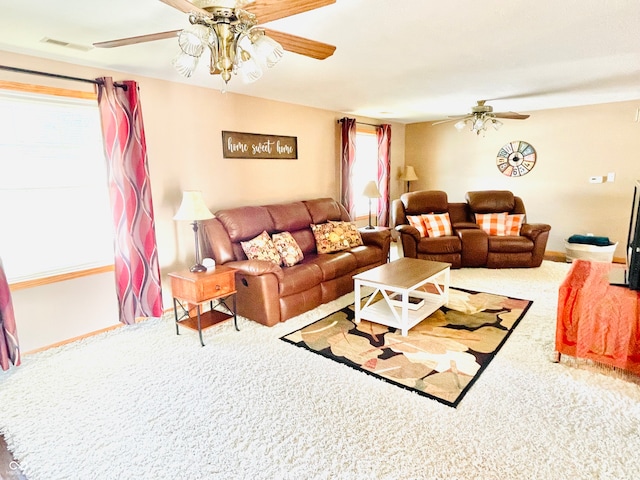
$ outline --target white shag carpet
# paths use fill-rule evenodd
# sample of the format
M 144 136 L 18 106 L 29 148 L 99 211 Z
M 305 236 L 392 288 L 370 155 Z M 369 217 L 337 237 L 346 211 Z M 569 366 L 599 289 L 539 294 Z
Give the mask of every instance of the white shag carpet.
M 272 328 L 239 318 L 240 333 L 228 322 L 205 331 L 206 347 L 200 347 L 196 333 L 185 329 L 177 337 L 171 315 L 118 329 L 76 343 L 25 357 L 22 366 L 0 374 L 0 429 L 29 480 L 110 479 L 484 479 L 637 479 L 640 471 L 640 386 L 616 377 L 552 362 L 558 287 L 568 270 L 568 264 L 545 262 L 539 269 L 465 269 L 452 271 L 452 286 L 534 300 L 533 306 L 456 410 L 281 341 L 280 337 L 354 301 L 350 295 Z

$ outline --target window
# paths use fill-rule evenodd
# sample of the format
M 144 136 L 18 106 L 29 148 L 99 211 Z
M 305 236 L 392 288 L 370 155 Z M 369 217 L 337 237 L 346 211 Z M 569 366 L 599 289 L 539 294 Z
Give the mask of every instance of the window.
M 362 195 L 367 183 L 371 181 L 377 181 L 377 168 L 378 147 L 376 133 L 358 129 L 356 133 L 356 156 L 352 179 L 355 204 L 356 204 L 356 216 L 361 217 L 368 216 L 369 210 L 369 199 Z M 377 209 L 377 202 L 372 201 L 372 214 L 376 215 Z
M 0 237 L 0 253 L 10 283 L 24 281 L 113 264 L 113 231 L 108 193 L 108 184 L 98 107 L 94 94 L 92 99 L 0 89 L 0 223 L 2 230 Z M 78 92 L 77 97 L 88 96 L 82 92 Z

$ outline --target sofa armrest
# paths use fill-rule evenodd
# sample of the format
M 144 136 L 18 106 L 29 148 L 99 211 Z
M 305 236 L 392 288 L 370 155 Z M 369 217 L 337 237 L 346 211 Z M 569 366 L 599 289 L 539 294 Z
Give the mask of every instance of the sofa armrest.
M 365 231 L 360 230 L 361 237 L 365 245 L 369 245 L 376 246 L 382 249 L 384 249 L 390 241 L 391 234 L 389 230 L 385 230 Z
M 524 224 L 522 225 L 520 234 L 529 238 L 535 243 L 537 237 L 541 234 L 550 231 L 551 226 L 547 224 L 543 224 L 537 223 L 539 224 Z
M 234 261 L 225 263 L 225 265 L 234 269 L 243 274 L 250 276 L 259 276 L 265 274 L 272 273 L 277 277 L 279 282 L 285 278 L 281 267 L 269 261 L 263 260 L 244 260 L 242 261 Z

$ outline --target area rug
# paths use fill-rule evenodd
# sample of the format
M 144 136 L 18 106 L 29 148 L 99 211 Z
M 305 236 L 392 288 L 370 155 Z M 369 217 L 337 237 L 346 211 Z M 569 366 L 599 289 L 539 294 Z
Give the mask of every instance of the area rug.
M 455 408 L 469 389 L 488 365 L 531 306 L 531 301 L 493 294 L 451 288 L 449 292 L 449 302 L 410 330 L 407 336 L 402 336 L 400 330 L 364 320 L 355 325 L 354 304 L 350 305 L 324 318 L 281 338 L 283 340 L 391 383 L 411 390 Z M 372 302 L 385 301 L 381 298 Z

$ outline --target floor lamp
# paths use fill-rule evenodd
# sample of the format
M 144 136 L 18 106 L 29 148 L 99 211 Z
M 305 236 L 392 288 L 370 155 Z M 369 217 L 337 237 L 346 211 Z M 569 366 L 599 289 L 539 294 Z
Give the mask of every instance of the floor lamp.
M 367 183 L 363 192 L 363 196 L 367 197 L 369 200 L 369 223 L 366 229 L 373 229 L 372 220 L 372 215 L 371 210 L 372 212 L 371 203 L 372 199 L 382 197 L 378 189 L 377 185 L 375 181 L 371 181 Z
M 184 191 L 182 201 L 178 211 L 173 218 L 175 220 L 183 220 L 192 222 L 195 239 L 195 255 L 196 263 L 190 269 L 191 272 L 203 272 L 207 270 L 205 266 L 201 264 L 199 244 L 198 225 L 198 221 L 213 218 L 215 217 L 207 207 L 200 191 Z
M 407 183 L 407 192 L 409 192 L 410 188 L 410 182 L 413 181 L 418 180 L 418 176 L 417 176 L 413 166 L 406 166 L 404 171 L 402 175 L 400 176 L 400 180 L 408 182 Z

